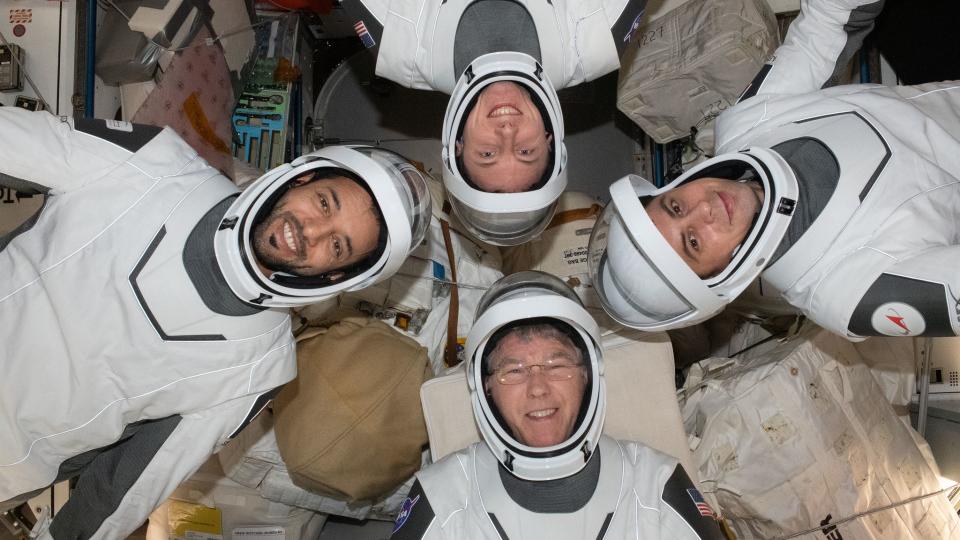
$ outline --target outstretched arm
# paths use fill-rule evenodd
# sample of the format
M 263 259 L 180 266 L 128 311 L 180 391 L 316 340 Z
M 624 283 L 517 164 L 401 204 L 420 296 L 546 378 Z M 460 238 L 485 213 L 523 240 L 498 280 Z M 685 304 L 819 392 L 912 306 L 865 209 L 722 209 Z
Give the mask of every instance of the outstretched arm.
M 125 538 L 142 524 L 153 510 L 184 480 L 200 467 L 202 463 L 258 412 L 266 402 L 268 394 L 237 399 L 203 411 L 130 425 L 121 440 L 93 455 L 77 478 L 77 487 L 72 497 L 54 519 L 44 537 L 97 538 Z
M 137 126 L 129 123 L 94 119 L 74 121 L 65 117 L 58 117 L 44 111 L 32 112 L 13 107 L 3 107 L 0 111 L 0 132 L 4 144 L 0 144 L 0 183 L 19 191 L 56 192 L 78 188 L 98 178 L 125 161 L 140 147 L 161 130 L 151 126 Z
M 915 336 L 949 336 L 960 335 L 960 246 L 955 245 L 932 248 L 908 259 L 903 260 L 889 268 L 874 282 L 860 300 L 852 313 L 847 331 L 856 336 L 888 335 Z
M 741 97 L 741 101 L 758 94 L 798 94 L 812 92 L 837 83 L 837 79 L 852 57 L 860 48 L 866 35 L 872 30 L 875 19 L 882 9 L 885 0 L 802 0 L 800 15 L 791 24 L 783 44 L 776 50 L 773 58 L 764 67 Z

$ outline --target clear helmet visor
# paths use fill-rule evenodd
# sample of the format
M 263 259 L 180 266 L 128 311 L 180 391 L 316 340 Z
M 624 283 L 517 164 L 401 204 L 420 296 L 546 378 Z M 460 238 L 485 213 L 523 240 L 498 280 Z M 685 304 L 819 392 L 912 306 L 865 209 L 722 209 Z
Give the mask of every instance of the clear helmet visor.
M 683 318 L 693 313 L 695 309 L 692 303 L 679 292 L 653 261 L 652 257 L 636 242 L 618 212 L 615 205 L 611 203 L 605 209 L 592 232 L 588 250 L 589 271 L 596 291 L 605 310 L 618 322 L 636 328 L 652 327 Z M 637 207 L 641 206 L 637 199 Z
M 411 226 L 411 239 L 409 249 L 413 249 L 423 241 L 431 218 L 431 199 L 427 182 L 421 173 L 411 162 L 394 152 L 381 148 L 357 146 L 355 150 L 369 157 L 388 173 L 396 186 Z
M 515 245 L 530 240 L 545 229 L 553 215 L 557 200 L 566 187 L 566 154 L 562 113 L 556 92 L 537 61 L 526 54 L 514 52 L 495 52 L 476 58 L 460 78 L 448 104 L 442 133 L 443 181 L 455 214 L 472 235 L 481 240 L 496 245 Z M 497 182 L 487 179 L 483 183 L 476 169 L 472 177 L 467 171 L 467 157 L 479 149 L 473 146 L 484 131 L 492 128 L 486 123 L 468 122 L 472 112 L 482 119 L 500 106 L 493 97 L 505 90 L 511 99 L 517 99 L 512 90 L 516 90 L 519 95 L 529 98 L 530 107 L 517 105 L 526 111 L 522 116 L 526 119 L 539 113 L 546 142 L 541 149 L 546 157 L 543 168 L 531 176 L 530 164 L 517 165 L 509 172 L 520 176 L 508 178 L 498 175 Z M 509 165 L 514 157 L 510 155 L 500 155 L 496 163 Z M 526 121 L 521 124 L 528 127 L 533 123 Z
M 504 246 L 517 245 L 535 238 L 546 228 L 553 216 L 556 208 L 556 202 L 551 203 L 545 207 L 527 211 L 505 212 L 487 212 L 470 206 L 451 196 L 450 203 L 456 215 L 463 225 L 471 234 L 480 239 L 491 244 Z M 510 194 L 486 194 L 504 197 L 517 196 Z
M 477 316 L 466 342 L 468 380 L 474 413 L 480 433 L 495 456 L 516 476 L 530 480 L 549 480 L 568 476 L 581 470 L 600 437 L 605 409 L 605 386 L 602 376 L 602 354 L 596 322 L 582 306 L 574 291 L 556 276 L 534 271 L 514 273 L 498 281 L 482 296 L 477 309 Z M 568 395 L 570 408 L 561 407 L 554 418 L 532 428 L 522 420 L 526 403 L 515 390 L 523 390 L 534 376 L 539 384 L 549 384 L 552 391 Z M 495 369 L 527 361 L 540 362 L 543 358 L 531 358 L 521 350 L 510 349 L 537 337 L 545 339 L 571 353 L 564 357 L 550 357 L 551 361 L 578 364 L 575 370 L 563 369 L 551 373 L 542 366 L 534 372 L 505 372 Z M 506 342 L 514 332 L 520 332 L 518 341 Z

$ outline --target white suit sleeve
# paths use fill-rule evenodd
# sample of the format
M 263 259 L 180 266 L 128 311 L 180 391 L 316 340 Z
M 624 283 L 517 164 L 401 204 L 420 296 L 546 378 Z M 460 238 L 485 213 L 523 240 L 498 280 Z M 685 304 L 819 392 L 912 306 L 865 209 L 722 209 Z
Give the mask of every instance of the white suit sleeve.
M 165 500 L 175 488 L 192 474 L 265 404 L 267 394 L 237 399 L 203 411 L 133 425 L 133 435 L 100 452 L 84 469 L 79 477 L 74 495 L 57 515 L 43 537 L 48 538 L 64 536 L 91 538 L 124 538 L 143 524 L 151 512 Z
M 847 334 L 856 337 L 876 335 L 933 336 L 960 336 L 960 244 L 932 248 L 898 262 L 884 271 L 872 284 L 855 306 L 846 306 L 852 311 L 848 328 L 828 328 L 842 335 Z
M 681 465 L 677 463 L 662 488 L 659 511 L 660 515 L 661 537 L 680 540 L 721 540 L 725 538 L 714 516 L 712 509 L 694 485 Z M 658 473 L 662 474 L 669 469 L 662 467 Z
M 376 22 L 382 26 L 386 20 L 389 7 L 389 0 L 348 0 L 348 2 L 359 2 L 376 20 Z
M 745 93 L 741 100 L 757 94 L 799 94 L 812 92 L 837 83 L 837 78 L 855 53 L 859 50 L 866 35 L 872 30 L 874 20 L 882 10 L 884 0 L 802 0 L 800 15 L 792 22 L 782 45 L 776 50 L 772 59 L 764 68 Z
M 74 189 L 103 176 L 131 156 L 132 151 L 102 138 L 75 129 L 73 120 L 55 116 L 47 112 L 32 112 L 14 107 L 2 107 L 0 111 L 0 132 L 2 139 L 0 147 L 0 183 L 18 190 L 31 189 L 40 192 L 55 192 Z M 96 123 L 102 126 L 111 125 L 117 127 L 117 133 L 133 132 L 133 125 L 125 123 L 113 123 L 101 120 L 87 120 L 88 124 Z

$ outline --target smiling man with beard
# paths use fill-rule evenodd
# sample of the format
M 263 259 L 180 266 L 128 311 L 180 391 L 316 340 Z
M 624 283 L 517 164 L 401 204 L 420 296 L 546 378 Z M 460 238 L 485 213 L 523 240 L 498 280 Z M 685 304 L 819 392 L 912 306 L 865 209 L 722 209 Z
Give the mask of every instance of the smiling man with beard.
M 386 232 L 381 213 L 371 194 L 364 184 L 339 173 L 309 172 L 291 181 L 291 186 L 275 205 L 269 215 L 254 228 L 253 248 L 260 268 L 266 274 L 278 271 L 301 276 L 313 276 L 326 273 L 332 282 L 342 278 L 349 268 L 357 266 L 382 250 Z
M 53 519 L 40 520 L 32 538 L 126 538 L 185 479 L 257 415 L 278 389 L 296 376 L 295 347 L 288 308 L 307 305 L 380 282 L 394 274 L 413 249 L 421 244 L 432 214 L 426 181 L 408 160 L 383 149 L 355 146 L 326 147 L 273 169 L 241 191 L 171 130 L 104 120 L 58 118 L 48 113 L 5 107 L 0 110 L 0 184 L 18 191 L 45 194 L 43 207 L 25 223 L 0 239 L 0 339 L 4 346 L 0 364 L 0 512 L 15 507 L 54 482 L 71 479 L 76 489 Z

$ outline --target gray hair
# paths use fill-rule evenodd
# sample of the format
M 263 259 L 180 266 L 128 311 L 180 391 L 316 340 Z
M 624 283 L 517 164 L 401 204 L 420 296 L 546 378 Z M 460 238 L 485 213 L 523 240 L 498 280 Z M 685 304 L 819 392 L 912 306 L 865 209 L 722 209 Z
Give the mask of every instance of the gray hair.
M 573 350 L 576 363 L 582 365 L 584 361 L 583 352 L 570 335 L 553 324 L 542 322 L 521 324 L 502 329 L 494 333 L 490 340 L 494 342 L 494 347 L 485 355 L 484 362 L 485 372 L 488 376 L 493 374 L 492 366 L 500 356 L 503 342 L 508 336 L 515 336 L 523 342 L 530 342 L 533 338 L 549 339 L 554 340 Z

